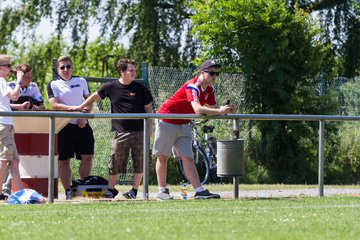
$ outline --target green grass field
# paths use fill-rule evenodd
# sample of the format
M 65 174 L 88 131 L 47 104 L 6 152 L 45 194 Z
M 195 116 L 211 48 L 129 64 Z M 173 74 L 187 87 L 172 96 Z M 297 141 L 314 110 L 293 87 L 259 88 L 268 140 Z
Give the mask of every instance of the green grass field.
M 120 201 L 110 202 L 62 203 L 38 205 L 0 205 L 0 218 L 1 239 L 143 239 L 360 239 L 360 198 L 356 196 L 337 196 L 335 197 L 306 197 L 266 199 L 214 200 L 190 200 L 186 201 L 176 200 L 166 202 L 154 201 Z

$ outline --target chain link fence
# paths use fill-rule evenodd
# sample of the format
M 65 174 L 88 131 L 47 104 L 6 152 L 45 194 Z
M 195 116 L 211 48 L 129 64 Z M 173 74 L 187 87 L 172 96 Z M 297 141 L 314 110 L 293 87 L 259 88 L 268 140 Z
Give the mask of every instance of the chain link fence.
M 154 99 L 153 103 L 154 111 L 156 111 L 162 103 L 187 81 L 194 77 L 191 69 L 182 69 L 167 67 L 148 67 L 148 86 Z M 108 176 L 108 161 L 110 153 L 112 139 L 114 134 L 111 130 L 111 119 L 91 119 L 89 122 L 93 129 L 95 138 L 95 150 L 93 166 L 93 175 L 98 175 L 107 178 Z M 215 86 L 217 99 L 219 105 L 225 104 L 228 99 L 236 106 L 239 112 L 245 106 L 244 85 L 244 78 L 242 75 L 228 74 L 221 74 L 216 80 Z M 111 112 L 110 101 L 107 98 L 94 104 L 93 111 L 95 113 L 107 113 Z M 216 133 L 218 133 L 221 138 L 221 132 L 228 132 L 228 129 L 232 126 L 232 122 L 224 120 L 225 122 L 218 123 L 221 120 L 211 120 L 215 124 L 217 129 Z M 129 159 L 127 174 L 122 174 L 119 178 L 119 183 L 128 183 L 132 181 L 132 160 Z M 73 173 L 76 173 L 78 165 L 78 161 L 72 161 L 72 165 Z M 96 89 L 100 85 L 97 83 L 90 83 L 92 89 Z
M 159 108 L 161 104 L 177 90 L 187 81 L 194 77 L 192 69 L 182 69 L 167 67 L 149 67 L 147 74 L 148 78 L 147 83 L 154 99 L 153 106 L 155 111 Z M 360 99 L 360 91 L 356 91 L 360 86 L 360 78 L 353 79 L 339 78 L 330 84 L 321 84 L 315 88 L 320 95 L 327 94 L 332 90 L 339 103 L 339 115 L 356 115 L 360 114 L 360 108 L 355 100 Z M 111 131 L 111 119 L 91 119 L 90 123 L 94 131 L 95 141 L 95 149 L 93 169 L 93 174 L 102 176 L 108 178 L 108 163 L 113 135 Z M 217 101 L 219 105 L 223 105 L 228 100 L 237 107 L 237 112 L 245 113 L 247 109 L 247 103 L 245 95 L 245 76 L 237 74 L 222 74 L 216 79 L 215 86 Z M 209 124 L 214 125 L 216 130 L 213 135 L 219 139 L 229 139 L 231 135 L 232 121 L 228 120 L 210 120 Z M 95 103 L 93 110 L 94 113 L 110 113 L 110 103 L 108 99 L 105 99 L 100 102 Z M 243 121 L 240 125 L 240 137 L 247 139 L 250 131 L 255 126 L 250 126 L 250 121 Z M 127 173 L 119 176 L 119 183 L 128 183 L 132 181 L 132 160 L 129 158 L 128 169 Z M 91 83 L 93 92 L 99 87 L 99 83 Z M 77 172 L 78 161 L 71 161 L 74 165 L 73 172 Z

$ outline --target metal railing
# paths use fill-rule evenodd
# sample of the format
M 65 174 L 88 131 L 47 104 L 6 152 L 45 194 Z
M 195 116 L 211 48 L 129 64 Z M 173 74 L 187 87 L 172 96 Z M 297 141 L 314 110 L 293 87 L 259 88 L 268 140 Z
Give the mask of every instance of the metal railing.
M 143 113 L 135 114 L 106 113 L 102 114 L 58 112 L 52 111 L 37 112 L 33 111 L 18 111 L 14 112 L 0 112 L 0 116 L 27 117 L 45 117 L 49 118 L 49 158 L 50 162 L 49 167 L 48 193 L 49 203 L 54 203 L 54 177 L 55 155 L 55 118 L 85 118 L 90 119 L 99 118 L 122 119 L 144 119 L 144 164 L 143 187 L 143 200 L 149 200 L 149 155 L 150 151 L 149 124 L 149 119 L 161 119 L 165 118 L 170 119 L 221 119 L 244 120 L 251 120 L 294 121 L 319 121 L 319 138 L 318 173 L 318 180 L 319 196 L 324 196 L 324 145 L 325 123 L 327 121 L 360 121 L 360 116 L 317 115 L 296 115 L 274 114 L 232 114 L 221 116 L 206 116 L 195 114 L 147 114 Z M 238 181 L 234 178 L 234 197 L 238 198 L 238 185 Z

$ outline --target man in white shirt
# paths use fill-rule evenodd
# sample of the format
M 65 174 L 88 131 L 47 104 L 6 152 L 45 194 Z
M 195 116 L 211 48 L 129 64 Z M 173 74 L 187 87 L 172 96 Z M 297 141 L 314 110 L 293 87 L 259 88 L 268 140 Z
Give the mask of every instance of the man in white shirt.
M 93 155 L 94 153 L 94 140 L 93 131 L 88 122 L 87 119 L 79 118 L 74 118 L 58 133 L 59 167 L 59 176 L 66 193 L 66 199 L 71 199 L 72 195 L 71 184 L 72 175 L 70 165 L 70 160 L 75 154 L 76 159 L 80 160 L 79 171 L 80 178 L 82 181 L 86 177 L 91 175 Z M 62 56 L 57 59 L 57 70 L 60 78 L 52 80 L 48 83 L 47 92 L 49 102 L 52 108 L 56 110 L 72 110 L 74 106 L 81 105 L 82 103 L 90 94 L 86 80 L 84 78 L 75 76 L 72 75 L 73 69 L 73 64 L 71 58 L 68 56 Z M 91 106 L 83 109 L 83 111 L 90 111 Z
M 38 110 L 45 110 L 43 98 L 38 87 L 36 83 L 32 82 L 32 67 L 27 64 L 18 64 L 15 68 L 15 72 L 14 70 L 15 76 L 19 70 L 24 73 L 21 85 L 20 86 L 20 96 L 16 101 L 10 100 L 10 105 L 12 110 L 18 110 L 22 111 L 27 110 L 37 111 Z M 2 193 L 6 195 L 11 195 L 11 187 L 12 183 L 11 179 L 10 168 L 8 167 L 7 173 L 7 177 L 6 181 L 2 187 Z M 8 83 L 8 85 L 11 89 L 15 89 L 17 85 L 17 81 L 13 81 Z
M 39 89 L 38 85 L 34 82 L 32 82 L 32 72 L 33 68 L 27 64 L 20 64 L 15 67 L 15 72 L 20 71 L 24 72 L 24 74 L 20 90 L 20 98 L 16 101 L 10 101 L 10 103 L 12 110 L 34 110 L 32 111 L 41 110 L 45 110 L 44 101 Z M 16 81 L 13 81 L 7 84 L 13 89 L 14 89 L 16 85 Z
M 14 136 L 13 118 L 11 117 L 0 116 L 0 180 L 3 181 L 6 173 L 7 165 L 10 165 L 10 171 L 16 187 L 19 190 L 23 188 L 20 177 L 19 168 L 19 157 L 16 146 Z M 20 87 L 24 74 L 22 71 L 17 72 L 17 83 L 14 89 L 11 89 L 7 84 L 5 79 L 11 71 L 11 57 L 8 55 L 0 55 L 0 111 L 11 111 L 10 100 L 17 100 L 20 95 Z M 3 194 L 0 195 L 0 200 L 6 200 L 7 196 Z M 2 190 L 2 184 L 0 184 L 0 190 Z

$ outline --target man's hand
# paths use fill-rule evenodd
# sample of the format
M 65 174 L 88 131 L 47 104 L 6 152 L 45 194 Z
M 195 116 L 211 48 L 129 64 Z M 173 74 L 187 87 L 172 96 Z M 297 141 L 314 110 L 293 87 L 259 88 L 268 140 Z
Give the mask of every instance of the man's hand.
M 85 107 L 81 109 L 83 113 L 90 113 L 92 109 L 90 106 L 86 106 L 88 107 Z
M 31 106 L 32 105 L 30 101 L 27 101 L 21 104 L 21 109 L 25 110 L 29 110 Z
M 40 109 L 39 106 L 33 104 L 32 108 L 31 109 L 31 110 L 36 111 L 38 111 Z
M 16 76 L 17 80 L 16 83 L 21 85 L 23 80 L 24 72 L 22 71 L 18 71 L 16 72 Z
M 232 114 L 236 113 L 236 106 L 231 104 L 227 106 L 230 106 L 232 110 L 231 113 L 234 113 Z
M 233 105 L 226 105 L 224 106 L 220 106 L 220 110 L 222 115 L 230 113 L 233 113 L 234 109 L 235 109 Z

